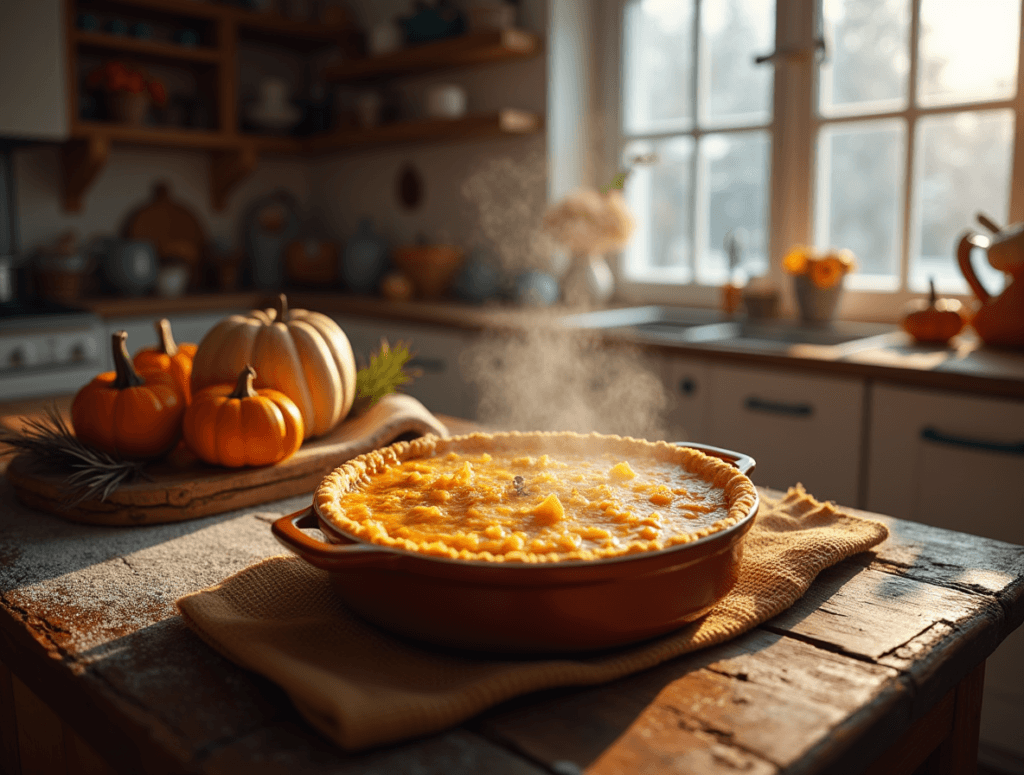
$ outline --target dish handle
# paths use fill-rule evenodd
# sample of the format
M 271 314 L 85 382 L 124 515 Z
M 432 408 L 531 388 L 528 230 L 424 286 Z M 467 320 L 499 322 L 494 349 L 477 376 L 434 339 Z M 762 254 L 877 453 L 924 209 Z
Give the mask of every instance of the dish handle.
M 304 528 L 319 528 L 319 520 L 312 506 L 305 509 L 279 518 L 271 526 L 272 535 L 287 548 L 315 566 L 327 570 L 370 565 L 384 565 L 396 559 L 397 555 L 386 548 L 370 544 L 356 543 L 333 543 L 322 541 L 304 532 Z
M 691 442 L 675 442 L 676 445 L 698 450 L 710 456 L 719 458 L 737 468 L 742 474 L 747 475 L 755 469 L 756 461 L 751 456 L 733 451 L 704 444 Z

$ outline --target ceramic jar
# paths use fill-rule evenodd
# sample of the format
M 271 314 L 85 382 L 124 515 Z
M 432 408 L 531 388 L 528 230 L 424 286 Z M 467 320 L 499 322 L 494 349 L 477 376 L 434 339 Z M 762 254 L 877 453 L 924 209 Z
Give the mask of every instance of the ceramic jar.
M 387 242 L 374 231 L 371 220 L 364 217 L 359 222 L 356 232 L 346 245 L 340 264 L 340 279 L 344 288 L 356 293 L 368 294 L 377 292 L 381 280 L 389 267 L 389 252 Z
M 834 287 L 820 288 L 814 285 L 808 274 L 794 275 L 794 286 L 798 310 L 801 321 L 808 323 L 820 324 L 829 323 L 834 320 L 843 288 L 842 278 Z
M 151 242 L 142 240 L 125 240 L 113 238 L 106 238 L 97 243 L 96 248 L 99 257 L 101 274 L 106 285 L 112 290 L 125 296 L 135 297 L 144 295 L 153 289 L 157 280 L 159 269 L 159 263 L 155 247 Z

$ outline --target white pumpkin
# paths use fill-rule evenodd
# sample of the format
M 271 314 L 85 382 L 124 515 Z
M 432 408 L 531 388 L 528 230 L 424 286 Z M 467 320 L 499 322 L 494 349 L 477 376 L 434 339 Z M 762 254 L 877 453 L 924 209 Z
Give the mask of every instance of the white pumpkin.
M 299 407 L 305 426 L 305 438 L 319 436 L 333 429 L 346 417 L 352 406 L 356 391 L 356 365 L 349 340 L 339 325 L 326 315 L 302 309 L 288 310 L 284 294 L 279 297 L 280 309 L 252 310 L 246 315 L 232 315 L 218 323 L 202 340 L 194 358 L 191 382 L 193 394 L 208 386 L 233 382 L 247 364 L 256 370 L 255 387 L 276 389 L 288 396 Z

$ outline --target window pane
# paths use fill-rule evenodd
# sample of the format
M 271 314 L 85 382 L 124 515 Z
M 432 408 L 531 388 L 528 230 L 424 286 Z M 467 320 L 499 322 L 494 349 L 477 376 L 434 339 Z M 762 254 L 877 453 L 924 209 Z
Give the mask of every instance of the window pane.
M 909 71 L 909 22 L 910 0 L 824 0 L 823 9 L 826 29 L 830 31 L 828 59 L 820 66 L 819 87 L 819 110 L 824 115 L 877 112 L 904 109 L 907 101 L 907 75 Z
M 847 279 L 852 286 L 898 288 L 900 276 L 901 193 L 904 169 L 905 125 L 898 119 L 826 126 L 819 133 L 817 148 L 817 182 L 815 200 L 815 241 L 819 247 L 849 248 L 858 257 L 858 270 Z
M 701 5 L 702 56 L 700 60 L 700 122 L 719 125 L 760 124 L 770 121 L 773 67 L 754 64 L 754 57 L 774 49 L 775 0 L 715 0 Z
M 627 248 L 624 266 L 625 274 L 633 279 L 673 282 L 689 282 L 692 278 L 692 161 L 694 141 L 689 136 L 656 142 L 637 142 L 628 144 L 623 155 L 626 161 L 640 154 L 657 153 L 657 163 L 635 167 L 625 186 L 626 199 L 637 222 L 637 229 Z
M 741 236 L 741 266 L 752 276 L 764 274 L 768 270 L 766 225 L 767 213 L 767 189 L 769 173 L 770 141 L 767 131 L 706 135 L 699 144 L 700 179 L 698 199 L 700 206 L 703 239 L 697 274 L 699 283 L 719 284 L 727 280 L 727 259 L 724 245 L 726 236 L 731 231 Z
M 956 263 L 955 246 L 962 232 L 969 228 L 977 229 L 975 214 L 982 211 L 999 224 L 1005 224 L 1007 220 L 1012 156 L 1013 111 L 1000 110 L 925 117 L 918 124 L 915 157 L 914 184 L 915 196 L 909 283 L 911 291 L 927 291 L 929 277 L 934 277 L 938 288 L 945 292 L 970 292 Z M 983 262 L 975 262 L 978 275 L 990 290 L 1002 287 L 1003 276 Z
M 921 38 L 920 42 L 918 100 L 921 105 L 949 104 L 994 99 L 1008 99 L 1015 96 L 1020 15 L 1020 0 L 990 0 L 966 2 L 962 0 L 921 0 Z
M 624 21 L 623 52 L 623 126 L 627 134 L 686 129 L 692 127 L 693 0 L 635 0 L 626 7 Z

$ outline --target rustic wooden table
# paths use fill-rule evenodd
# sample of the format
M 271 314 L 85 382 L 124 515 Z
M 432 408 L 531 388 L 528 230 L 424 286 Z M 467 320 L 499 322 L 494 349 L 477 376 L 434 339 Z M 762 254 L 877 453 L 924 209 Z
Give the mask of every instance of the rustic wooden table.
M 104 775 L 113 772 L 454 774 L 627 773 L 910 773 L 923 763 L 926 772 L 970 773 L 975 763 L 984 660 L 1024 619 L 1024 548 L 875 515 L 891 527 L 886 543 L 824 572 L 797 605 L 740 638 L 618 681 L 596 687 L 547 691 L 510 701 L 445 733 L 357 755 L 347 755 L 307 726 L 278 687 L 220 657 L 185 627 L 172 605 L 179 596 L 211 585 L 264 557 L 283 553 L 268 529 L 274 518 L 309 505 L 308 495 L 216 516 L 165 525 L 119 528 L 79 525 L 18 504 L 5 479 L 0 484 L 0 772 Z M 0 405 L 0 415 L 38 411 L 39 402 Z M 453 432 L 465 432 L 475 426 L 443 417 Z
M 824 572 L 797 605 L 743 637 L 604 686 L 543 692 L 503 704 L 446 733 L 349 756 L 312 731 L 277 687 L 221 658 L 186 628 L 172 606 L 178 596 L 210 585 L 263 557 L 282 552 L 268 530 L 271 519 L 309 504 L 306 496 L 194 521 L 146 527 L 112 528 L 78 525 L 22 507 L 5 481 L 0 486 L 0 766 L 10 773 L 200 772 L 205 773 L 576 773 L 788 773 L 911 772 L 926 759 L 935 772 L 966 773 L 973 767 L 984 660 L 1024 618 L 1024 548 L 882 517 L 893 532 L 887 543 Z

